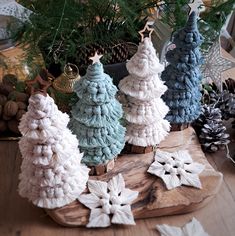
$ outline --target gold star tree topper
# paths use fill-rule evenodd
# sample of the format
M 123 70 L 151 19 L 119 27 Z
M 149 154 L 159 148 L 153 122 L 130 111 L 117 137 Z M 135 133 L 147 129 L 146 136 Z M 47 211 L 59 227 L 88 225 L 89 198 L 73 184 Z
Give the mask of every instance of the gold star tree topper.
M 31 95 L 39 93 L 45 96 L 47 96 L 47 89 L 50 87 L 51 83 L 51 82 L 41 79 L 43 78 L 39 75 L 38 74 L 35 78 L 35 79 L 27 81 L 26 82 L 27 85 L 30 90 L 30 93 Z
M 96 51 L 93 57 L 88 58 L 91 60 L 92 60 L 92 64 L 99 63 L 100 62 L 100 58 L 104 55 L 100 54 L 98 54 L 97 51 Z
M 151 39 L 151 35 L 154 30 L 154 29 L 149 27 L 149 23 L 147 21 L 143 29 L 138 32 L 141 36 L 141 43 L 143 41 L 145 37 L 147 37 Z

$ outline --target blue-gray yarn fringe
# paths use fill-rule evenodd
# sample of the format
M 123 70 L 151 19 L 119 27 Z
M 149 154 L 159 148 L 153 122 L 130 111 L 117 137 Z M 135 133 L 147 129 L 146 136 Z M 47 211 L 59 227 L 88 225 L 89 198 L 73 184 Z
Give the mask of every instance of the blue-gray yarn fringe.
M 200 87 L 202 76 L 198 66 L 203 63 L 203 59 L 200 52 L 199 47 L 201 44 L 203 39 L 197 28 L 197 17 L 194 11 L 189 17 L 188 21 L 185 27 L 174 34 L 173 42 L 176 46 L 176 48 L 167 52 L 166 54 L 166 58 L 169 64 L 162 73 L 161 78 L 165 83 L 168 89 L 162 97 L 163 99 L 170 109 L 166 117 L 166 118 L 171 124 L 178 123 L 190 123 L 198 117 L 200 113 L 201 107 L 201 98 Z

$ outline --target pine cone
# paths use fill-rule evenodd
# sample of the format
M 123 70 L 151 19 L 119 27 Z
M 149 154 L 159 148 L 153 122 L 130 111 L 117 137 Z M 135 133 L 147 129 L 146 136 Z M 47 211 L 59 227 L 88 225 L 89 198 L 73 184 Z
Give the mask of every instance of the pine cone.
M 235 117 L 235 94 L 230 92 L 229 90 L 224 90 L 221 92 L 218 91 L 220 90 L 213 90 L 208 92 L 208 98 L 206 98 L 208 103 L 210 104 L 214 104 L 214 106 L 220 109 L 222 114 L 222 119 L 228 120 L 229 118 L 234 117 Z
M 221 112 L 219 108 L 212 107 L 214 106 L 212 105 L 204 105 L 202 108 L 202 112 L 198 119 L 197 119 L 195 123 L 198 129 L 199 136 L 199 140 L 201 144 L 204 151 L 213 152 L 214 152 L 218 150 L 222 147 L 230 142 L 229 139 L 229 134 L 226 133 L 226 128 L 223 124 L 221 118 Z
M 233 120 L 232 123 L 232 128 L 234 128 L 235 130 L 235 120 Z
M 109 45 L 107 44 L 99 45 L 98 43 L 94 43 L 89 45 L 85 48 L 78 47 L 78 57 L 77 55 L 78 60 L 76 63 L 81 66 L 86 66 L 90 64 L 89 56 L 90 58 L 97 50 L 100 54 L 104 55 L 103 59 L 105 62 L 105 64 L 110 64 L 122 62 L 126 61 L 129 57 L 128 46 L 126 43 L 122 42 L 117 42 L 119 43 Z
M 222 117 L 221 112 L 219 108 L 214 108 L 213 105 L 203 105 L 201 109 L 201 114 L 195 122 L 194 125 L 196 129 L 200 132 L 204 125 L 207 121 L 217 121 L 217 122 L 221 121 Z
M 217 107 L 218 105 L 222 112 L 222 118 L 226 120 L 227 120 L 232 117 L 235 117 L 235 94 L 230 93 L 228 90 L 224 90 L 221 94 Z
M 227 90 L 231 93 L 235 94 L 235 80 L 234 80 L 230 78 L 224 81 L 226 82 L 223 82 L 223 89 Z

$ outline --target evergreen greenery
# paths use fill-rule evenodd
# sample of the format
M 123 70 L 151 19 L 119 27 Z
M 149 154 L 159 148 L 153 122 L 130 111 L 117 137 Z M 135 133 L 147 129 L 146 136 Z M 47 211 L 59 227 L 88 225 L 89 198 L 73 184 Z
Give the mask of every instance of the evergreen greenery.
M 65 63 L 69 61 L 80 66 L 87 65 L 87 55 L 96 50 L 102 50 L 105 55 L 102 59 L 103 63 L 110 62 L 111 55 L 117 53 L 112 50 L 114 48 L 122 54 L 125 54 L 127 42 L 136 43 L 139 41 L 138 32 L 143 26 L 151 8 L 156 7 L 159 1 L 153 0 L 55 0 L 19 0 L 20 3 L 31 10 L 36 13 L 31 15 L 30 20 L 25 26 L 25 32 L 20 41 L 31 44 L 30 50 L 28 54 L 32 56 L 38 54 L 37 48 L 41 48 L 47 67 L 53 65 L 56 71 L 59 65 L 64 66 Z M 223 1 L 219 0 L 212 0 L 212 5 L 201 16 L 199 23 L 199 29 L 205 39 L 201 47 L 206 51 L 218 36 L 221 28 L 225 21 L 227 16 L 233 7 L 234 0 Z M 169 0 L 165 0 L 161 8 L 163 12 L 163 21 L 167 22 L 174 30 L 177 30 L 185 25 L 189 8 L 188 6 L 189 0 L 179 0 L 175 1 Z M 124 48 L 116 48 L 124 43 Z M 127 59 L 125 55 L 123 62 Z M 30 61 L 30 57 L 26 60 Z
M 47 65 L 56 62 L 63 64 L 68 61 L 73 62 L 78 62 L 82 60 L 84 56 L 83 51 L 85 51 L 92 45 L 99 45 L 102 47 L 112 47 L 123 42 L 138 42 L 138 30 L 144 25 L 146 17 L 149 13 L 148 9 L 156 6 L 158 1 L 152 0 L 91 0 L 87 1 L 77 0 L 42 0 L 44 1 L 21 0 L 20 3 L 36 13 L 31 15 L 30 20 L 25 26 L 25 32 L 21 40 L 32 45 L 30 52 L 39 47 L 43 53 Z
M 225 22 L 227 17 L 230 13 L 234 7 L 235 0 L 229 0 L 225 1 L 221 0 L 211 0 L 211 6 L 207 6 L 207 9 L 201 14 L 199 20 L 199 30 L 203 37 L 204 37 L 204 41 L 200 47 L 206 52 L 209 48 L 215 41 L 218 37 L 221 29 Z M 163 21 L 170 25 L 173 29 L 175 31 L 183 27 L 187 20 L 187 15 L 189 11 L 188 3 L 193 1 L 185 0 L 178 0 L 174 1 L 170 0 L 165 0 L 162 6 L 163 15 Z

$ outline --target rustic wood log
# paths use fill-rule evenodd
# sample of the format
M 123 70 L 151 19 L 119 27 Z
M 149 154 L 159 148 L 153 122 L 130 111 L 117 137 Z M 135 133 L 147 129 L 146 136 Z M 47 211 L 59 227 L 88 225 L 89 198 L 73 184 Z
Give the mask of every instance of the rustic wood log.
M 185 123 L 187 124 L 171 124 L 171 130 L 170 128 L 171 133 L 173 131 L 181 131 L 189 127 L 189 124 Z
M 128 143 L 126 143 L 124 148 L 122 152 L 122 156 L 124 154 L 144 154 L 148 153 L 153 152 L 153 146 L 149 146 L 145 147 L 133 145 Z
M 96 166 L 93 166 L 89 167 L 90 169 L 89 175 L 91 176 L 95 176 L 95 175 L 97 176 L 102 175 L 110 171 L 114 168 L 115 163 L 114 159 L 109 161 L 105 164 L 101 164 Z
M 198 162 L 205 165 L 205 170 L 201 173 L 200 178 L 202 185 L 202 189 L 198 189 L 191 187 L 182 186 L 169 191 L 166 188 L 161 179 L 148 173 L 147 170 L 153 161 L 154 153 L 135 155 L 127 155 L 119 157 L 116 162 L 113 170 L 101 176 L 93 176 L 89 178 L 92 179 L 107 181 L 119 173 L 122 173 L 126 183 L 126 187 L 139 192 L 139 196 L 132 205 L 132 209 L 135 219 L 146 218 L 167 215 L 172 215 L 186 213 L 194 211 L 202 207 L 210 201 L 215 196 L 219 189 L 222 181 L 222 174 L 214 170 L 207 160 L 201 148 L 195 133 L 193 129 L 190 127 L 182 131 L 175 132 L 171 132 L 167 138 L 160 144 L 159 148 L 162 150 L 173 152 L 180 149 L 187 149 L 191 155 L 194 161 Z M 85 226 L 88 222 L 90 210 L 77 201 L 75 201 L 63 207 L 51 210 L 45 210 L 48 214 L 56 222 L 61 225 L 73 227 L 76 226 Z

